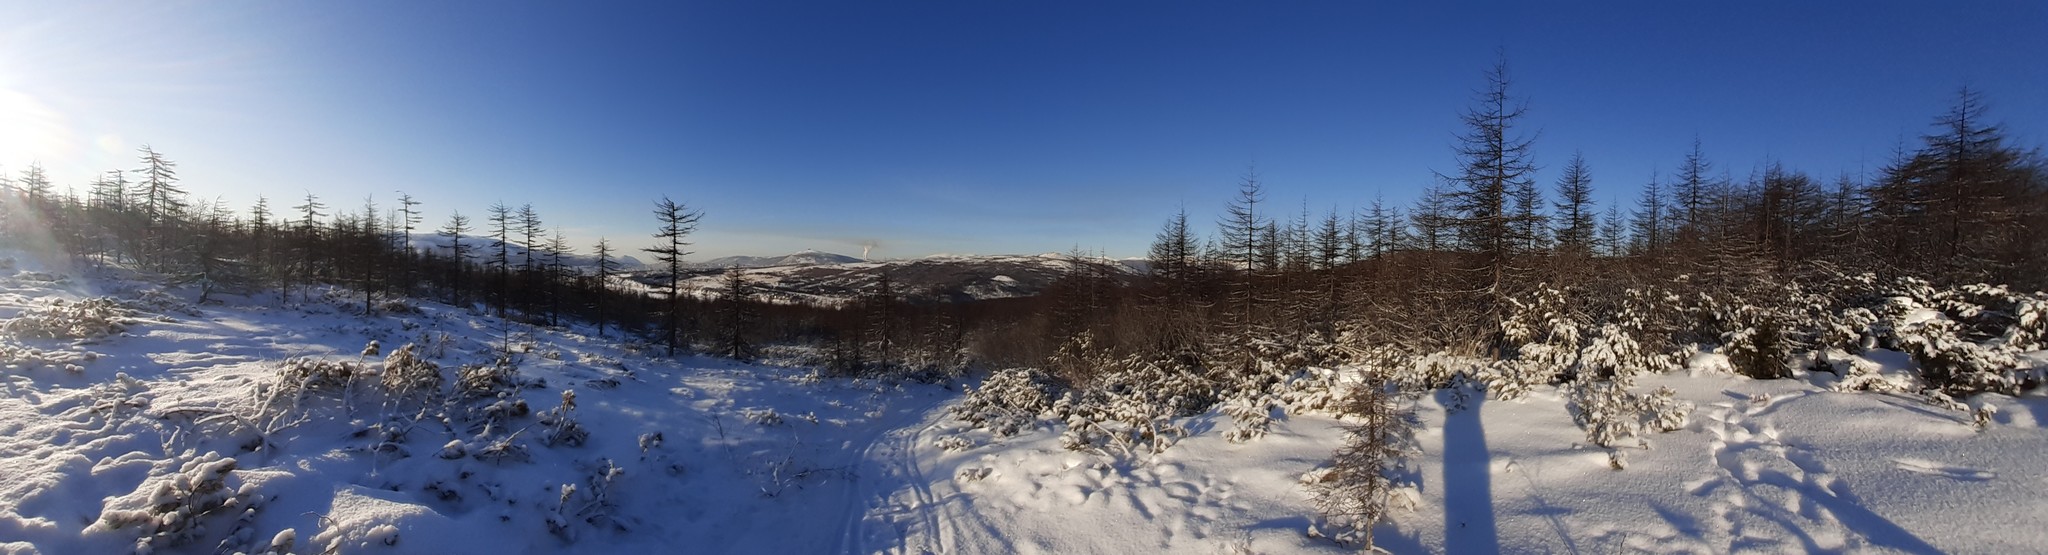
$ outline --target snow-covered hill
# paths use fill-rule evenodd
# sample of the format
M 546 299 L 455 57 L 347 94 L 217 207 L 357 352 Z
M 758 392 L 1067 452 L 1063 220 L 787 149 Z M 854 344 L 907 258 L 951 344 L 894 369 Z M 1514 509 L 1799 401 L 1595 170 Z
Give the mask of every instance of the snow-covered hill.
M 1130 279 L 1142 273 L 1137 267 L 1122 261 L 1053 253 L 1037 255 L 936 256 L 910 259 L 863 262 L 809 263 L 748 268 L 742 270 L 762 291 L 763 297 L 777 302 L 840 305 L 876 288 L 883 275 L 889 276 L 898 292 L 917 300 L 963 301 L 1023 297 L 1037 294 L 1063 276 L 1078 269 L 1094 268 L 1112 279 Z M 683 286 L 697 296 L 715 296 L 724 289 L 724 269 L 701 269 L 687 276 Z M 641 274 L 649 285 L 666 278 L 650 271 Z
M 754 268 L 843 264 L 864 262 L 861 258 L 812 250 L 806 250 L 782 256 L 733 256 L 718 258 L 692 264 L 694 268 L 713 269 L 722 269 L 735 267 L 744 268 Z

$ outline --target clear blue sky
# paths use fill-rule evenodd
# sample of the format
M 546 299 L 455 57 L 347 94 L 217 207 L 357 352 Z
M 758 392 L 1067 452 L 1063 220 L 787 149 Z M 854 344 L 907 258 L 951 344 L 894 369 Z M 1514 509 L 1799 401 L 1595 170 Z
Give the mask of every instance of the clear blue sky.
M 1160 222 L 1184 203 L 1199 220 L 1211 222 L 1248 164 L 1256 164 L 1283 211 L 1349 209 L 1380 195 L 1405 204 L 1435 170 L 1449 171 L 1457 117 L 1499 49 L 1508 54 L 1546 184 L 1574 150 L 1585 152 L 1603 202 L 1632 197 L 1653 170 L 1672 168 L 1698 136 L 1711 159 L 1740 178 L 1768 156 L 1825 177 L 1877 168 L 1900 140 L 1913 141 L 1965 83 L 1988 94 L 1994 114 L 2024 146 L 2048 143 L 2048 3 L 2036 2 L 1443 2 L 1319 2 L 771 1 L 717 2 L 11 2 L 0 4 L 0 164 L 11 173 L 38 159 L 62 184 L 82 186 L 96 170 L 135 167 L 133 148 L 148 142 L 181 163 L 188 190 L 245 207 L 260 192 L 291 206 L 310 189 L 329 204 L 357 208 L 368 195 L 387 206 L 402 189 L 422 199 L 434 226 L 452 209 L 479 216 L 491 202 L 532 203 L 583 246 L 602 235 L 637 248 L 653 229 L 650 202 L 664 193 L 705 211 L 698 256 L 781 253 L 806 248 L 857 253 L 864 242 L 878 244 L 877 256 L 1105 249 L 1114 256 L 1139 256 Z

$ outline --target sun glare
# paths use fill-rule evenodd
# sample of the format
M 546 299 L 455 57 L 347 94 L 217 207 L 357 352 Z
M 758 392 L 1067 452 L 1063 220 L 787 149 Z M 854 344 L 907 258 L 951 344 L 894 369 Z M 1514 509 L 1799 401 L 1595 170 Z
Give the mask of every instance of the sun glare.
M 54 154 L 64 137 L 65 130 L 62 115 L 50 106 L 31 95 L 0 82 L 0 152 L 27 154 L 38 156 Z

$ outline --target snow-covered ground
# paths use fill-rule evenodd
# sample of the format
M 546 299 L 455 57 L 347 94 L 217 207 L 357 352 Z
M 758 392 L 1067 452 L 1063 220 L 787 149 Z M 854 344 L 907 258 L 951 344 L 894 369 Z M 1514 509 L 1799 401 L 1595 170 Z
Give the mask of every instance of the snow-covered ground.
M 345 301 L 295 302 L 283 309 L 268 295 L 191 307 L 190 295 L 119 275 L 90 277 L 60 272 L 18 252 L 16 267 L 0 275 L 0 553 L 123 553 L 158 531 L 167 553 L 259 552 L 288 529 L 297 553 L 566 553 L 1335 553 L 1349 550 L 1309 533 L 1316 520 L 1300 477 L 1324 463 L 1341 438 L 1333 416 L 1296 415 L 1277 422 L 1265 437 L 1238 444 L 1222 439 L 1231 419 L 1214 412 L 1185 420 L 1192 435 L 1159 455 L 1132 460 L 1064 450 L 1051 423 L 1000 440 L 950 418 L 959 386 L 809 379 L 807 370 L 690 357 L 675 359 L 579 329 L 534 329 L 439 304 L 363 317 Z M 1980 432 L 1969 414 L 1901 395 L 1830 391 L 1831 376 L 1757 382 L 1695 365 L 1694 375 L 1645 376 L 1640 387 L 1668 386 L 1697 408 L 1686 426 L 1626 451 L 1626 469 L 1618 471 L 1573 422 L 1560 391 L 1542 387 L 1516 402 L 1437 395 L 1412 401 L 1419 418 L 1415 503 L 1379 528 L 1379 544 L 1394 552 L 1896 552 L 2016 553 L 2048 551 L 2047 397 L 1970 399 L 1998 407 L 1991 425 Z M 386 355 L 411 342 L 453 382 L 459 368 L 515 352 L 518 388 L 509 394 L 532 411 L 480 432 L 457 417 L 390 429 L 420 406 L 390 402 L 375 373 Z M 297 397 L 282 419 L 270 418 L 283 359 L 300 356 L 365 364 L 358 381 Z M 573 418 L 589 436 L 582 442 L 555 441 L 538 414 L 562 406 L 565 391 L 574 391 Z M 522 446 L 526 456 L 485 457 L 493 444 Z M 184 520 L 173 503 L 220 509 Z M 1878 351 L 1871 362 L 1896 368 L 1901 358 Z M 374 339 L 381 355 L 359 354 Z
M 1564 395 L 1550 387 L 1511 401 L 1457 400 L 1447 393 L 1414 401 L 1420 419 L 1417 503 L 1378 528 L 1378 544 L 1396 553 L 1586 553 L 1871 552 L 2032 553 L 2048 551 L 2048 473 L 2041 457 L 2048 452 L 2048 398 L 1985 396 L 1999 410 L 1990 428 L 1978 433 L 1970 415 L 1899 395 L 1828 391 L 1827 381 L 1759 380 L 1723 375 L 1644 377 L 1642 387 L 1669 386 L 1698 408 L 1686 428 L 1648 438 L 1648 448 L 1626 448 L 1626 470 L 1613 470 L 1605 449 L 1591 445 L 1566 410 Z M 1304 533 L 1314 522 L 1298 477 L 1324 463 L 1340 438 L 1332 418 L 1302 415 L 1277 424 L 1265 438 L 1236 445 L 1207 430 L 1230 427 L 1229 419 L 1213 414 L 1193 419 L 1194 435 L 1152 460 L 1120 465 L 1062 449 L 1049 428 L 952 454 L 926 445 L 917 458 L 930 462 L 911 475 L 930 477 L 930 488 L 898 493 L 886 507 L 940 502 L 943 519 L 920 521 L 880 512 L 869 521 L 896 523 L 899 532 L 871 526 L 872 546 L 886 546 L 884 533 L 902 533 L 908 552 L 937 551 L 1047 553 L 1219 552 L 1277 553 L 1346 551 Z

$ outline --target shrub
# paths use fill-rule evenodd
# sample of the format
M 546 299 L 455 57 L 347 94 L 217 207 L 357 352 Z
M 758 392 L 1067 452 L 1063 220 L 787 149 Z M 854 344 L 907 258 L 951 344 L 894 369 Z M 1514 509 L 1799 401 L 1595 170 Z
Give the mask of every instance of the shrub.
M 1649 431 L 1664 432 L 1674 431 L 1684 426 L 1694 408 L 1692 404 L 1676 400 L 1674 390 L 1659 388 L 1646 396 L 1629 392 L 1632 380 L 1619 379 L 1608 381 L 1581 382 L 1570 389 L 1570 407 L 1576 423 L 1587 431 L 1588 440 L 1603 447 L 1615 447 L 1628 438 L 1640 438 Z
M 382 378 L 382 384 L 386 393 L 393 397 L 401 399 L 423 399 L 431 396 L 439 391 L 444 379 L 438 365 L 419 357 L 417 345 L 408 343 L 393 351 L 385 359 Z
M 227 480 L 236 469 L 236 459 L 221 456 L 215 451 L 184 461 L 176 472 L 145 480 L 134 493 L 113 501 L 94 527 L 106 530 L 136 529 L 142 532 L 135 545 L 138 553 L 152 552 L 158 549 L 177 546 L 198 538 L 206 532 L 202 521 L 212 515 L 229 512 L 250 502 L 254 496 L 254 487 L 245 484 L 238 489 L 228 487 Z
M 1000 437 L 1014 435 L 1035 422 L 1041 414 L 1051 408 L 1054 388 L 1049 377 L 1036 369 L 1019 368 L 992 372 L 979 387 L 968 387 L 962 401 L 951 409 L 954 416 L 979 428 L 986 429 Z
M 45 305 L 33 308 L 0 325 L 0 331 L 17 337 L 59 339 L 93 339 L 117 334 L 125 330 L 131 311 L 111 297 L 97 297 L 69 303 L 63 299 L 52 299 Z

